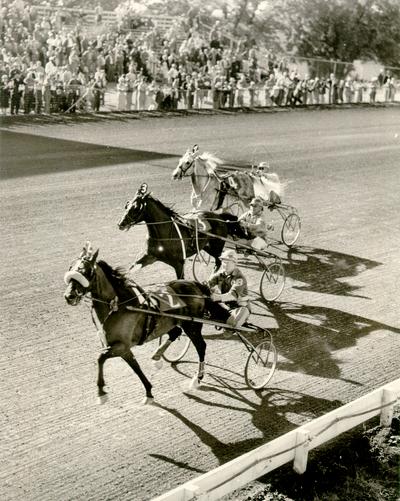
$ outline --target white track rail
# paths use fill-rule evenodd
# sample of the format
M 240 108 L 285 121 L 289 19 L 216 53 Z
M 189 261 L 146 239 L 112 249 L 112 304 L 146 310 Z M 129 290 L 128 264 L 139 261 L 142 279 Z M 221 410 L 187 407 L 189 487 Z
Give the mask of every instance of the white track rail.
M 354 427 L 380 414 L 381 426 L 390 426 L 392 420 L 394 407 L 400 398 L 400 378 L 376 390 L 318 418 L 262 446 L 184 484 L 152 500 L 153 501 L 189 501 L 195 499 L 199 501 L 211 501 L 216 500 L 279 467 L 286 463 L 293 461 L 295 472 L 302 473 L 306 470 L 308 451 L 314 449 Z

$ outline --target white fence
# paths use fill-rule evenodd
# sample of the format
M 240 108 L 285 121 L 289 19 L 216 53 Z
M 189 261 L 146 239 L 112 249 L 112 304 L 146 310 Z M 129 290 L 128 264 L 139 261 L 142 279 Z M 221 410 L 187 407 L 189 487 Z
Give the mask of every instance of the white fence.
M 393 408 L 400 398 L 400 378 L 390 383 L 374 391 L 300 427 L 268 443 L 225 464 L 174 489 L 152 500 L 153 501 L 187 501 L 195 499 L 199 501 L 211 501 L 216 500 L 279 467 L 286 463 L 293 461 L 295 472 L 302 473 L 306 470 L 308 451 L 317 447 L 356 426 L 380 414 L 382 426 L 390 426 L 393 415 Z
M 96 24 L 96 11 L 94 10 L 60 7 L 55 9 L 61 14 L 81 17 L 87 25 Z M 137 17 L 144 20 L 151 20 L 155 26 L 156 26 L 162 31 L 166 31 L 175 23 L 178 18 L 175 16 L 160 15 L 144 14 Z M 104 11 L 101 13 L 102 17 L 101 23 L 107 25 L 113 25 L 117 23 L 117 14 L 113 11 Z M 37 11 L 40 16 L 51 16 L 54 12 L 54 7 L 41 5 L 37 7 Z

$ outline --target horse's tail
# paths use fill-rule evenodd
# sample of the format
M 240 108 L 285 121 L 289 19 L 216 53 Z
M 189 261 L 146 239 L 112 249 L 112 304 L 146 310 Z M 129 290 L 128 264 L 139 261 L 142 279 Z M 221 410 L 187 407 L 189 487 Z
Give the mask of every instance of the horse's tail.
M 211 292 L 209 287 L 206 283 L 196 282 L 196 284 L 200 290 L 203 295 L 207 297 L 204 299 L 209 299 L 211 295 Z
M 275 193 L 281 197 L 283 197 L 286 185 L 286 183 L 282 183 L 279 178 L 278 174 L 274 173 L 265 173 L 260 177 L 263 185 L 268 192 L 274 191 Z

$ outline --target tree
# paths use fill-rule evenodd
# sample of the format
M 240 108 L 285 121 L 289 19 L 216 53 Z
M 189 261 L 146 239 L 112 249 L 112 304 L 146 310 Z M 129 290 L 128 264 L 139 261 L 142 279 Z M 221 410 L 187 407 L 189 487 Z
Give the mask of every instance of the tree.
M 285 9 L 288 15 L 285 30 L 288 50 L 303 56 L 349 61 L 357 59 L 373 59 L 390 66 L 400 66 L 400 2 L 396 0 L 282 0 L 281 6 Z

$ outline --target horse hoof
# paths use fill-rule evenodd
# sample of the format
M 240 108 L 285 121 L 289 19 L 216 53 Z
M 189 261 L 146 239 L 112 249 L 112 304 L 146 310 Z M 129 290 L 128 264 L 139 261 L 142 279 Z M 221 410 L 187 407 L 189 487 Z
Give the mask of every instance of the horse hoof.
M 199 380 L 197 376 L 194 376 L 191 381 L 189 385 L 189 389 L 191 390 L 194 389 L 198 389 L 200 385 L 201 381 Z
M 105 404 L 108 400 L 108 395 L 106 394 L 102 395 L 99 395 L 98 398 L 98 404 L 101 405 Z
M 163 364 L 163 363 L 162 359 L 158 359 L 160 360 L 152 360 L 154 368 L 157 368 L 155 369 L 159 370 L 162 368 Z
M 155 403 L 154 398 L 152 397 L 145 397 L 143 401 L 142 400 L 142 405 L 154 405 Z

